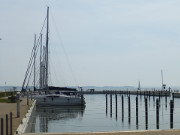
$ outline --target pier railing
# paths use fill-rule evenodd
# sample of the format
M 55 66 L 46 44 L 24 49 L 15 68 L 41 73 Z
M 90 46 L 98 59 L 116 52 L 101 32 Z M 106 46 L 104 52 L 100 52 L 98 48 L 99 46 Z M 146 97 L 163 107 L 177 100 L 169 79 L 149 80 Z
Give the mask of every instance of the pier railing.
M 1 116 L 0 127 L 1 135 L 13 135 L 12 126 L 12 117 L 13 115 L 11 111 L 10 113 L 5 115 L 6 116 Z

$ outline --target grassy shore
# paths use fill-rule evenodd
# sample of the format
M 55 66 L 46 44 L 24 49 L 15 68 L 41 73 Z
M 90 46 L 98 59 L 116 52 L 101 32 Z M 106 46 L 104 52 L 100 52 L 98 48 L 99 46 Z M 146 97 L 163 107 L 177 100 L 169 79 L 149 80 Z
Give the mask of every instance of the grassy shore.
M 17 91 L 13 92 L 7 91 L 9 92 L 0 92 L 0 102 L 3 103 L 16 103 L 17 102 L 16 95 Z

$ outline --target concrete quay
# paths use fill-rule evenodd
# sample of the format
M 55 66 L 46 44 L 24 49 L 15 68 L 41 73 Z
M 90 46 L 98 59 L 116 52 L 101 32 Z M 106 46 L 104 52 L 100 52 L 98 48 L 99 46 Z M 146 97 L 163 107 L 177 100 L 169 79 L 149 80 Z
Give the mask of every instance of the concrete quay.
M 13 134 L 14 134 L 16 130 L 22 121 L 22 120 L 28 111 L 33 102 L 33 101 L 30 100 L 29 103 L 29 105 L 27 105 L 27 99 L 25 98 L 21 98 L 22 102 L 21 100 L 20 107 L 20 116 L 18 119 L 17 114 L 17 103 L 0 103 L 0 109 L 1 107 L 0 114 L 0 118 L 3 118 L 3 122 L 4 126 L 3 130 L 3 134 L 6 135 L 6 115 L 7 113 L 9 117 L 8 118 L 9 121 L 10 117 L 9 115 L 11 111 L 12 113 L 12 130 Z M 8 128 L 8 134 L 10 134 L 10 128 Z M 10 127 L 10 122 L 8 122 L 8 126 Z
M 123 131 L 117 132 L 119 131 L 115 132 L 90 132 L 82 133 L 80 132 L 81 133 L 74 132 L 76 133 L 25 133 L 22 135 L 180 135 L 180 131 L 179 129 L 175 130 L 175 129 L 173 130 L 147 130 L 131 131 Z

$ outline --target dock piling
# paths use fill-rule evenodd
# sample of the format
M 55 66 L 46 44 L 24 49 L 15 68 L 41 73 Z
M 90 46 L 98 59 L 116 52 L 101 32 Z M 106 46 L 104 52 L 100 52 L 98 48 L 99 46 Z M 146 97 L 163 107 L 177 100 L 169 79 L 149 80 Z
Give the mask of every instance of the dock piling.
M 131 111 L 130 100 L 130 96 L 128 96 L 128 121 L 129 125 L 131 121 Z
M 27 105 L 29 105 L 29 92 L 27 90 Z
M 110 96 L 110 117 L 112 117 L 112 93 Z
M 174 101 L 172 100 L 170 100 L 170 127 L 172 130 L 173 126 L 173 113 L 174 105 Z
M 117 94 L 115 94 L 116 107 L 116 120 L 117 118 Z
M 106 114 L 107 116 L 108 104 L 107 93 L 106 95 Z
M 12 112 L 10 112 L 10 135 L 14 134 L 12 132 Z
M 8 114 L 6 114 L 6 135 L 8 135 Z
M 159 129 L 159 101 L 160 100 L 156 99 L 156 128 Z
M 31 96 L 31 102 L 32 100 L 32 91 L 30 92 Z
M 146 127 L 146 131 L 148 128 L 148 109 L 147 98 L 145 98 L 145 119 Z
M 122 122 L 124 122 L 124 98 L 122 94 Z
M 136 127 L 138 130 L 138 95 L 136 98 Z
M 18 92 L 17 97 L 17 116 L 19 119 L 20 115 L 20 94 Z
M 1 118 L 1 135 L 5 134 L 4 133 L 4 127 L 3 122 L 3 118 Z

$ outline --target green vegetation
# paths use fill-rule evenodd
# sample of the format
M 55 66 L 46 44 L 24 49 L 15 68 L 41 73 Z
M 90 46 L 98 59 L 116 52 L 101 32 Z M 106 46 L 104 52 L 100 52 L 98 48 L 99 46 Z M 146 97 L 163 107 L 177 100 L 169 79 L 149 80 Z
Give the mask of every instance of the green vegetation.
M 0 102 L 2 102 L 2 103 L 16 103 L 17 102 L 16 96 L 13 96 L 16 95 L 17 91 L 14 92 L 14 95 L 13 95 L 13 92 L 0 92 Z M 5 97 L 5 95 L 7 96 Z M 3 97 L 5 97 L 4 99 Z M 6 94 L 5 94 L 6 93 Z
M 12 96 L 13 92 L 4 92 L 0 92 L 0 98 L 3 97 L 5 97 L 5 93 L 6 93 L 7 98 L 8 96 Z M 14 94 L 18 93 L 17 92 L 16 90 Z
M 4 99 L 0 98 L 0 102 L 3 103 L 15 103 L 18 101 L 16 100 L 13 102 L 10 100 L 12 99 Z

